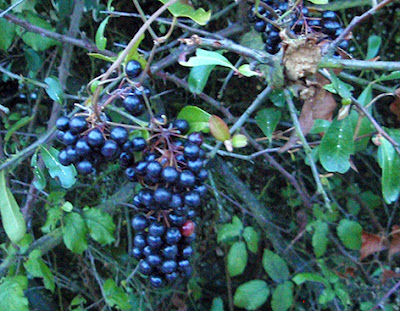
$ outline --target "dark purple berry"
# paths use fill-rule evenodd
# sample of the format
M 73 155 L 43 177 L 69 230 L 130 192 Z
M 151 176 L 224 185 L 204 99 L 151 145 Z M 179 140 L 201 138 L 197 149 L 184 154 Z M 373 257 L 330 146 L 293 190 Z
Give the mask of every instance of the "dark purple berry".
M 178 273 L 177 272 L 173 272 L 173 273 L 168 274 L 167 273 L 165 277 L 167 281 L 171 283 L 175 281 L 178 277 Z
M 208 177 L 208 172 L 207 170 L 203 168 L 204 169 L 201 169 L 197 176 L 197 178 L 200 182 L 204 182 Z
M 179 176 L 179 174 L 177 170 L 174 167 L 168 166 L 162 170 L 161 175 L 162 179 L 166 182 L 172 184 L 176 182 Z
M 77 142 L 78 138 L 78 136 L 70 131 L 69 129 L 68 131 L 66 131 L 63 137 L 63 143 L 67 145 L 73 145 Z
M 75 149 L 76 151 L 79 156 L 86 156 L 92 151 L 91 148 L 85 139 L 82 138 L 78 140 L 75 145 Z
M 139 264 L 139 272 L 140 272 L 145 275 L 150 275 L 152 271 L 152 267 L 144 260 L 142 260 Z
M 184 154 L 185 158 L 192 160 L 198 158 L 200 148 L 199 150 L 199 148 L 196 144 L 192 143 L 188 143 L 184 148 Z
M 261 33 L 265 31 L 266 29 L 266 22 L 264 20 L 260 20 L 256 22 L 255 21 L 254 28 L 256 31 Z
M 99 129 L 95 128 L 89 132 L 86 138 L 89 145 L 90 146 L 94 148 L 100 148 L 104 145 L 105 141 L 105 139 L 102 133 Z
M 183 201 L 180 195 L 176 193 L 173 193 L 170 202 L 169 207 L 175 209 L 183 205 Z
M 128 139 L 128 133 L 126 129 L 122 127 L 116 127 L 112 129 L 110 133 L 110 138 L 115 141 L 116 141 L 118 145 L 122 145 L 126 143 Z
M 80 174 L 85 175 L 87 175 L 93 172 L 93 167 L 92 163 L 86 160 L 84 160 L 80 162 L 76 165 L 76 168 Z
M 62 165 L 67 166 L 71 164 L 72 162 L 68 156 L 67 151 L 68 150 L 63 150 L 59 152 L 58 156 L 58 160 Z
M 199 172 L 203 167 L 203 160 L 199 158 L 198 158 L 194 160 L 189 160 L 187 163 L 187 165 L 188 169 L 194 173 L 194 174 L 198 174 Z
M 182 237 L 180 232 L 178 228 L 174 227 L 172 227 L 168 229 L 166 233 L 165 238 L 166 243 L 170 245 L 177 244 L 181 238 Z
M 331 11 L 323 11 L 322 15 L 322 19 L 325 20 L 335 21 L 337 20 L 337 16 L 335 12 Z
M 125 175 L 128 180 L 132 182 L 133 182 L 137 181 L 135 172 L 133 168 L 132 167 L 128 167 L 125 171 Z
M 158 275 L 151 275 L 150 278 L 150 284 L 155 288 L 159 288 L 163 286 L 164 284 L 163 278 L 162 278 Z
M 118 154 L 119 153 L 119 149 L 118 145 L 116 141 L 110 139 L 105 142 L 101 149 L 101 154 L 107 159 L 111 160 L 115 158 Z
M 61 131 L 67 131 L 69 129 L 69 125 L 70 119 L 67 117 L 63 116 L 59 118 L 58 118 L 56 122 L 56 128 Z
M 172 260 L 168 260 L 164 262 L 163 263 L 160 270 L 165 274 L 167 274 L 171 273 L 175 271 L 178 265 L 177 265 L 176 261 Z
M 150 266 L 155 267 L 159 266 L 162 262 L 162 261 L 159 255 L 155 254 L 149 254 L 151 255 L 147 256 L 147 261 Z
M 137 117 L 143 114 L 145 110 L 145 106 L 143 105 L 141 100 L 137 95 L 133 94 L 129 95 L 123 100 L 123 106 L 125 109 L 127 111 L 133 115 L 133 116 Z
M 154 193 L 154 199 L 160 206 L 164 206 L 168 207 L 169 204 L 171 199 L 172 195 L 170 191 L 164 188 L 158 188 Z
M 198 186 L 197 185 L 194 189 L 194 191 L 195 191 L 199 194 L 201 198 L 204 197 L 207 192 L 207 186 L 203 184 Z
M 144 231 L 147 227 L 149 222 L 145 215 L 141 214 L 137 214 L 139 215 L 134 216 L 132 220 L 132 226 L 135 231 Z
M 182 187 L 186 187 L 189 188 L 193 187 L 196 181 L 196 177 L 195 176 L 191 171 L 187 170 L 186 170 L 182 172 L 179 177 L 179 183 Z
M 119 164 L 123 167 L 128 167 L 134 164 L 134 157 L 132 153 L 128 152 L 122 152 L 119 157 Z
M 144 188 L 145 189 L 141 189 L 138 194 L 142 204 L 148 207 L 149 206 L 153 203 L 154 198 L 154 194 L 152 190 Z
M 85 130 L 87 129 L 87 123 L 84 117 L 78 116 L 79 117 L 74 117 L 70 120 L 69 124 L 69 128 L 72 133 L 77 134 L 81 133 Z
M 138 234 L 136 235 L 135 235 L 133 243 L 134 243 L 134 246 L 140 248 L 138 249 L 142 249 L 147 245 L 145 237 L 143 234 Z
M 201 146 L 203 142 L 203 139 L 201 133 L 198 132 L 194 132 L 187 136 L 188 141 L 198 146 Z
M 193 191 L 189 191 L 191 192 L 186 193 L 184 197 L 184 202 L 187 206 L 192 207 L 199 207 L 201 202 L 200 196 L 198 192 Z
M 79 156 L 76 151 L 74 147 L 70 146 L 69 145 L 66 149 L 68 158 L 72 163 L 77 161 L 79 158 Z
M 164 258 L 169 259 L 173 259 L 177 256 L 178 252 L 178 248 L 177 245 L 171 245 L 164 247 L 161 252 Z
M 146 140 L 142 137 L 135 137 L 132 141 L 132 150 L 136 152 L 138 152 L 143 151 L 146 147 Z
M 193 250 L 192 246 L 189 245 L 185 247 L 182 251 L 182 257 L 185 259 L 189 259 L 193 254 Z
M 146 169 L 146 173 L 147 175 L 155 177 L 160 175 L 161 171 L 162 171 L 162 167 L 160 163 L 156 161 L 152 161 L 148 163 Z
M 142 255 L 142 250 L 136 247 L 135 246 L 132 250 L 132 256 L 136 259 L 138 260 L 141 259 L 143 254 Z
M 156 236 L 162 236 L 164 233 L 166 229 L 164 224 L 160 222 L 154 221 L 156 222 L 152 222 L 149 227 L 149 234 Z
M 189 123 L 186 120 L 182 119 L 178 119 L 173 122 L 172 126 L 180 132 L 180 134 L 184 135 L 189 131 L 190 127 Z
M 141 176 L 145 175 L 146 171 L 146 170 L 148 163 L 143 161 L 138 161 L 135 167 L 136 168 L 134 168 L 137 175 Z
M 125 71 L 126 75 L 130 78 L 133 79 L 138 77 L 142 71 L 141 63 L 136 60 L 131 60 L 126 64 Z
M 147 242 L 150 247 L 150 248 L 155 249 L 159 248 L 163 243 L 163 242 L 162 238 L 158 236 L 148 235 L 147 238 Z

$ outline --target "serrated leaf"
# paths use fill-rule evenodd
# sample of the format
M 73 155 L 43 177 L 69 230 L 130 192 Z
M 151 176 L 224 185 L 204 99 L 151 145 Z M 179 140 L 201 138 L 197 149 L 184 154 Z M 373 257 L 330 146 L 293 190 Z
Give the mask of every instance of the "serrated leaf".
M 350 167 L 350 163 L 349 161 L 350 155 L 354 153 L 353 128 L 349 118 L 346 118 L 342 120 L 335 119 L 330 125 L 321 141 L 319 152 L 319 158 L 322 165 L 327 172 L 334 172 L 345 173 Z
M 266 282 L 262 280 L 253 280 L 240 285 L 237 289 L 234 296 L 234 304 L 236 307 L 243 308 L 247 310 L 255 310 L 264 304 L 268 298 L 270 291 Z
M 110 16 L 107 16 L 100 24 L 95 36 L 95 41 L 96 45 L 99 50 L 104 50 L 106 47 L 107 42 L 107 38 L 104 37 L 104 32 L 108 22 Z
M 290 308 L 293 304 L 293 283 L 289 281 L 285 281 L 284 283 L 278 285 L 274 291 L 272 295 L 272 297 L 271 306 L 273 311 L 286 311 L 290 309 Z
M 224 306 L 223 301 L 221 297 L 215 297 L 212 302 L 212 305 L 210 311 L 224 311 Z
M 382 175 L 381 179 L 382 187 L 382 194 L 384 199 L 386 203 L 390 204 L 394 202 L 398 199 L 400 192 L 400 159 L 393 146 L 389 141 L 382 137 L 380 139 L 380 145 L 378 148 L 378 163 L 382 170 Z
M 54 292 L 55 286 L 54 278 L 49 268 L 42 259 L 42 255 L 40 250 L 33 250 L 29 255 L 28 260 L 24 264 L 24 266 L 30 275 L 37 278 L 42 278 L 46 289 L 51 290 L 49 291 Z
M 48 94 L 51 99 L 59 103 L 62 103 L 63 101 L 63 91 L 60 83 L 59 82 L 58 78 L 53 76 L 49 76 L 51 77 L 47 77 L 44 81 L 47 85 L 48 87 L 45 89 L 47 94 Z
M 0 288 L 0 310 L 15 311 L 29 311 L 28 300 L 24 295 L 24 291 L 28 285 L 28 281 L 26 277 L 21 275 L 15 276 L 8 276 L 1 281 Z
M 26 224 L 22 214 L 18 205 L 14 197 L 11 192 L 8 188 L 6 184 L 5 176 L 5 172 L 3 169 L 0 173 L 0 210 L 3 227 L 5 232 L 7 236 L 13 243 L 17 243 L 25 236 L 26 232 Z
M 205 65 L 201 66 L 198 66 L 191 68 L 188 79 L 189 91 L 195 94 L 199 94 L 203 92 L 204 88 L 207 83 L 209 76 L 214 68 L 215 68 L 215 65 Z
M 212 115 L 203 110 L 195 106 L 185 106 L 179 113 L 177 117 L 177 119 L 182 119 L 186 120 L 189 124 L 190 125 L 190 129 L 189 133 L 201 131 L 204 132 L 208 132 L 209 130 L 209 122 L 208 122 L 211 116 Z
M 248 145 L 247 137 L 245 135 L 241 134 L 236 134 L 234 135 L 233 135 L 231 140 L 232 142 L 232 146 L 235 148 L 242 148 Z
M 0 18 L 0 29 L 3 29 L 0 33 L 0 49 L 3 50 L 7 50 L 11 45 L 14 40 L 15 36 L 15 32 L 16 26 L 4 18 Z
M 266 108 L 261 110 L 257 113 L 257 114 L 255 118 L 257 124 L 267 138 L 271 141 L 272 141 L 272 136 L 281 117 L 281 111 L 273 108 Z
M 115 225 L 111 216 L 97 208 L 91 208 L 84 211 L 84 218 L 88 228 L 90 236 L 99 243 L 104 244 L 108 244 L 112 243 L 115 239 L 114 237 Z
M 227 261 L 227 268 L 230 276 L 233 277 L 239 275 L 243 273 L 245 269 L 247 264 L 248 256 L 245 243 L 243 242 L 235 242 L 231 247 L 228 254 Z
M 180 2 L 178 2 L 168 7 L 168 9 L 173 16 L 178 17 L 187 17 L 191 19 L 197 23 L 202 26 L 206 25 L 209 20 L 211 16 L 211 11 L 206 11 L 202 8 L 200 8 L 196 10 L 191 6 L 187 4 Z M 164 4 L 169 2 L 169 0 L 159 0 L 160 2 Z
M 209 51 L 198 48 L 196 51 L 196 56 L 192 57 L 187 61 L 180 61 L 179 64 L 183 66 L 191 67 L 209 65 L 217 65 L 230 68 L 230 69 L 235 70 L 237 70 L 236 69 L 228 59 L 224 56 L 219 53 L 213 51 Z
M 316 282 L 324 284 L 325 286 L 329 286 L 329 282 L 323 277 L 320 275 L 313 273 L 299 273 L 292 278 L 292 280 L 296 285 L 300 285 L 306 282 Z
M 361 233 L 362 235 L 362 228 L 360 224 L 358 222 L 346 219 L 342 219 L 339 223 L 339 224 L 337 228 L 337 233 L 340 239 L 344 245 L 346 247 L 353 250 L 358 250 L 361 248 L 362 242 Z
M 264 252 L 262 261 L 264 269 L 267 273 L 271 279 L 272 279 L 276 282 L 280 283 L 289 279 L 289 270 L 286 262 L 278 255 L 267 249 L 265 249 Z
M 380 37 L 376 35 L 373 35 L 368 38 L 368 48 L 367 53 L 366 60 L 369 60 L 373 58 L 378 54 L 381 44 L 382 40 L 381 37 Z
M 37 164 L 37 153 L 34 153 L 31 160 L 31 167 L 33 167 L 33 172 L 36 179 L 33 181 L 33 185 L 39 190 L 43 190 L 45 188 L 46 184 L 46 180 L 44 176 L 43 172 L 39 166 Z
M 70 188 L 74 185 L 76 181 L 76 177 L 77 173 L 75 168 L 73 165 L 65 166 L 61 165 L 58 160 L 58 155 L 59 151 L 51 146 L 48 150 L 42 146 L 41 149 L 41 155 L 43 159 L 45 165 L 49 171 L 49 173 L 52 178 L 56 178 L 56 177 L 60 180 L 62 187 L 66 188 Z
M 110 279 L 108 279 L 104 282 L 103 286 L 105 298 L 107 303 L 110 307 L 114 307 L 115 306 L 122 310 L 130 310 L 131 308 L 131 304 L 130 304 L 128 295 L 119 287 L 117 285 L 114 280 Z
M 86 237 L 87 229 L 85 222 L 81 215 L 75 212 L 71 212 L 64 217 L 64 225 L 62 229 L 63 240 L 68 249 L 75 253 L 82 254 L 86 250 L 88 246 Z
M 211 134 L 218 140 L 223 142 L 230 139 L 230 135 L 229 128 L 225 122 L 219 117 L 215 115 L 211 115 L 209 119 L 209 126 Z
M 329 241 L 328 236 L 329 229 L 327 223 L 320 220 L 319 220 L 315 222 L 314 227 L 314 232 L 312 238 L 312 243 L 315 255 L 318 257 L 322 256 L 325 254 L 327 245 Z
M 49 233 L 55 229 L 59 220 L 60 220 L 63 214 L 63 211 L 57 206 L 56 206 L 48 209 L 47 214 L 46 221 L 44 225 L 43 225 L 41 229 L 43 233 Z
M 253 227 L 246 227 L 243 232 L 243 237 L 247 244 L 248 249 L 252 252 L 255 253 L 259 252 L 258 251 L 259 235 L 254 229 Z
M 242 65 L 237 69 L 239 73 L 246 77 L 258 76 L 262 75 L 259 72 L 251 70 L 249 64 L 246 64 Z

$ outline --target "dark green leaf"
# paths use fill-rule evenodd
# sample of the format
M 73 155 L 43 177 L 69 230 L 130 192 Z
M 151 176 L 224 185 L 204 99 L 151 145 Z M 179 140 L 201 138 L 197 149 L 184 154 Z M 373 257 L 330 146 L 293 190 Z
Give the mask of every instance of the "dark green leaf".
M 73 212 L 66 215 L 64 219 L 64 225 L 62 229 L 63 240 L 68 249 L 75 253 L 82 254 L 86 250 L 88 246 L 86 237 L 87 229 L 86 225 L 81 215 L 77 213 Z
M 3 50 L 7 50 L 11 45 L 14 39 L 15 35 L 15 30 L 16 26 L 4 18 L 0 18 L 0 27 L 2 30 L 0 33 L 0 49 Z
M 267 137 L 271 142 L 273 133 L 281 117 L 281 113 L 280 110 L 273 108 L 267 108 L 260 110 L 257 114 L 255 118 L 257 124 L 260 128 L 266 137 Z
M 213 300 L 212 305 L 210 311 L 224 311 L 224 306 L 222 298 L 218 297 L 215 297 Z
M 63 214 L 63 211 L 57 206 L 53 207 L 51 207 L 47 212 L 47 216 L 45 224 L 43 225 L 41 229 L 43 233 L 49 233 L 55 229 L 59 220 L 60 220 Z
M 50 98 L 55 101 L 59 103 L 62 103 L 63 101 L 63 91 L 61 86 L 57 77 L 51 76 L 52 77 L 47 77 L 44 81 L 47 85 L 48 87 L 45 89 Z
M 103 286 L 105 298 L 107 303 L 110 307 L 114 307 L 115 306 L 122 310 L 130 310 L 131 306 L 128 295 L 119 287 L 117 285 L 114 280 L 110 279 L 108 279 L 104 282 Z
M 195 106 L 185 106 L 179 113 L 177 117 L 177 119 L 185 119 L 190 125 L 190 132 L 188 133 L 199 131 L 208 132 L 209 130 L 209 120 L 211 116 L 210 114 L 203 110 Z
M 268 274 L 274 281 L 279 283 L 285 281 L 289 279 L 289 270 L 286 262 L 278 255 L 267 249 L 264 250 L 264 251 L 262 263 L 265 270 Z
M 15 311 L 29 311 L 28 300 L 24 294 L 24 290 L 27 289 L 28 281 L 26 277 L 21 275 L 15 276 L 8 276 L 1 281 L 0 288 L 0 310 Z
M 325 169 L 330 172 L 334 172 L 345 173 L 350 167 L 349 156 L 354 153 L 353 128 L 348 117 L 340 121 L 335 119 L 327 130 L 320 144 L 319 153 L 320 162 Z
M 198 66 L 191 68 L 190 73 L 188 79 L 189 88 L 191 93 L 200 94 L 204 89 L 205 85 L 206 85 L 210 74 L 215 67 L 215 65 L 205 65 L 201 66 Z
M 342 219 L 339 224 L 337 228 L 337 233 L 341 241 L 343 242 L 344 246 L 350 249 L 355 250 L 359 250 L 361 247 L 361 237 L 362 229 L 361 225 L 357 222 L 346 219 Z
M 103 50 L 106 48 L 107 38 L 104 37 L 104 32 L 108 22 L 110 16 L 107 16 L 101 23 L 98 28 L 96 34 L 95 39 L 96 45 L 99 50 Z
M 327 223 L 320 220 L 317 220 L 314 224 L 314 232 L 312 238 L 312 243 L 315 255 L 318 257 L 323 256 L 325 253 L 327 245 L 329 241 L 328 236 L 329 229 Z
M 253 227 L 247 227 L 244 229 L 243 236 L 244 240 L 246 241 L 247 245 L 248 248 L 251 252 L 256 253 L 258 252 L 259 234 L 255 231 Z
M 285 107 L 286 103 L 286 99 L 282 89 L 274 89 L 268 96 L 268 97 L 276 107 L 281 107 L 279 108 Z
M 200 25 L 205 25 L 209 20 L 211 16 L 211 11 L 206 12 L 203 8 L 200 8 L 196 10 L 191 6 L 187 4 L 180 2 L 178 2 L 168 7 L 168 9 L 173 16 L 178 17 L 187 17 L 191 19 Z M 164 4 L 170 1 L 168 0 L 158 0 Z
M 84 218 L 86 222 L 90 235 L 93 239 L 102 244 L 108 244 L 112 243 L 115 239 L 114 237 L 115 225 L 111 216 L 97 208 L 91 208 L 84 211 Z
M 325 132 L 329 127 L 331 123 L 330 121 L 321 119 L 316 119 L 309 133 L 312 134 L 317 134 Z
M 329 92 L 337 94 L 344 99 L 349 99 L 352 95 L 351 90 L 352 92 L 355 88 L 351 85 L 342 81 L 334 74 L 332 70 L 331 69 L 330 74 L 332 83 L 324 86 L 324 89 L 328 90 Z
M 235 242 L 231 247 L 229 253 L 228 252 L 227 264 L 227 268 L 230 276 L 233 277 L 242 274 L 246 268 L 248 256 L 245 243 L 243 242 Z
M 58 160 L 58 155 L 59 151 L 51 146 L 48 150 L 42 146 L 41 149 L 41 154 L 44 162 L 52 178 L 56 178 L 56 177 L 60 180 L 62 187 L 66 188 L 70 188 L 74 185 L 76 181 L 76 177 L 77 173 L 75 168 L 73 165 L 65 166 L 61 165 Z
M 278 285 L 274 291 L 272 295 L 272 297 L 271 306 L 273 311 L 285 311 L 289 310 L 293 303 L 293 283 L 289 281 L 287 281 L 283 283 Z
M 42 190 L 45 188 L 46 184 L 46 180 L 44 176 L 43 172 L 39 166 L 37 164 L 37 153 L 36 153 L 32 156 L 31 163 L 32 168 L 33 166 L 33 171 L 35 178 L 34 182 L 33 180 L 33 184 L 38 190 Z
M 268 298 L 270 291 L 266 282 L 262 280 L 253 280 L 240 285 L 237 289 L 234 296 L 234 304 L 236 307 L 243 308 L 247 310 L 255 310 L 264 304 Z
M 368 38 L 368 49 L 366 59 L 368 60 L 374 58 L 378 54 L 381 44 L 382 40 L 379 36 L 373 35 Z
M 52 273 L 49 268 L 42 259 L 42 255 L 40 250 L 37 249 L 30 252 L 28 260 L 24 264 L 24 266 L 28 272 L 32 277 L 38 278 L 42 278 L 46 289 L 51 290 L 49 291 L 54 292 L 55 286 L 54 277 Z
M 16 201 L 10 190 L 8 188 L 6 184 L 5 175 L 5 171 L 1 169 L 0 174 L 0 211 L 4 230 L 7 236 L 13 243 L 17 243 L 23 238 L 26 233 L 26 224 L 22 214 Z
M 215 115 L 211 115 L 209 119 L 209 126 L 211 134 L 218 140 L 223 142 L 230 139 L 230 134 L 229 129 L 226 123 L 219 117 Z

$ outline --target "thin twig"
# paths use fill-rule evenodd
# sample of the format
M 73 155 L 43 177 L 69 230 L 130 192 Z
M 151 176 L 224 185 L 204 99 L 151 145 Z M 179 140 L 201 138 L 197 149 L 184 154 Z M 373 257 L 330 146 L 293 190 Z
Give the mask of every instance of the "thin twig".
M 350 70 L 375 70 L 392 71 L 396 71 L 400 70 L 400 62 L 390 61 L 371 61 L 351 59 L 342 59 L 330 58 L 328 59 L 324 59 L 318 64 L 319 68 L 336 68 Z

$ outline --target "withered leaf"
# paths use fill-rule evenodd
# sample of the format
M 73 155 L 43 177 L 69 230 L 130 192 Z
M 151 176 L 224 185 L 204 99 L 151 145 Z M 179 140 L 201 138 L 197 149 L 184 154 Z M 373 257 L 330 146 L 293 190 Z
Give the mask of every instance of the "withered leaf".
M 394 225 L 393 227 L 392 225 L 392 230 L 391 235 L 392 237 L 389 248 L 389 259 L 391 259 L 393 255 L 399 252 L 400 250 L 400 226 L 398 225 Z
M 387 239 L 384 237 L 376 234 L 372 234 L 367 232 L 363 230 L 362 233 L 362 244 L 360 254 L 360 260 L 362 260 L 370 255 L 383 250 L 387 249 L 388 245 Z

